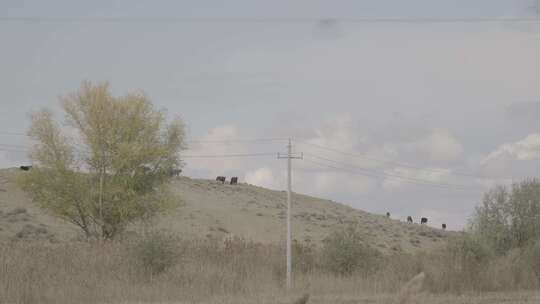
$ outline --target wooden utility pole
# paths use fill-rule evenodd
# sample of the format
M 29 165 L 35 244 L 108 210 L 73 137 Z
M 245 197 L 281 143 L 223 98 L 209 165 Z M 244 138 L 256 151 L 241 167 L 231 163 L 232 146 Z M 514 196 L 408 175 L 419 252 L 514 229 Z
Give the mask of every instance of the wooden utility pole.
M 300 154 L 300 156 L 293 156 L 292 149 L 292 143 L 289 137 L 289 142 L 287 146 L 287 153 L 284 157 L 278 153 L 278 159 L 287 159 L 287 224 L 287 237 L 286 250 L 287 272 L 286 283 L 287 289 L 292 289 L 292 229 L 291 225 L 292 191 L 292 159 L 302 159 L 304 154 Z

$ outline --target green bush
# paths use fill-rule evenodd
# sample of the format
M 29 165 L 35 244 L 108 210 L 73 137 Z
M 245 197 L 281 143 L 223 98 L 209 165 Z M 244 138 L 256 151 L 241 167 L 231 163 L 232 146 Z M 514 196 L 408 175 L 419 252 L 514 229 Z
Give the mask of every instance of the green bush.
M 428 283 L 433 291 L 452 292 L 459 292 L 473 290 L 484 290 L 486 286 L 485 274 L 490 262 L 496 256 L 490 247 L 480 238 L 468 235 L 465 235 L 451 240 L 443 247 L 429 254 L 428 259 L 425 264 L 427 275 Z
M 357 272 L 369 273 L 376 269 L 381 256 L 380 252 L 369 246 L 355 225 L 350 225 L 336 230 L 329 235 L 324 241 L 322 252 L 324 264 L 329 270 L 335 274 L 347 276 Z
M 515 248 L 524 248 L 536 240 L 540 239 L 540 221 L 537 220 L 540 215 L 540 179 L 525 179 L 508 187 L 503 185 L 496 186 L 484 194 L 481 205 L 476 208 L 476 211 L 471 220 L 471 227 L 474 233 L 478 234 L 494 248 L 499 255 L 503 255 L 507 252 Z
M 138 240 L 135 245 L 134 251 L 135 258 L 146 274 L 150 275 L 151 278 L 164 272 L 175 265 L 178 261 L 181 255 L 180 250 L 179 240 L 173 236 L 161 233 L 153 233 Z

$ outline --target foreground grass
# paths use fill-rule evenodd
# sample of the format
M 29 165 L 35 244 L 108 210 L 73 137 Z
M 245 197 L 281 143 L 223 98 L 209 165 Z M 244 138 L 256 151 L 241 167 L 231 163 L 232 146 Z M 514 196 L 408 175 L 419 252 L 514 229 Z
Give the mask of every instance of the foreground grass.
M 473 295 L 463 295 L 459 296 L 451 295 L 438 295 L 422 294 L 417 297 L 416 303 L 442 304 L 479 304 L 502 303 L 510 304 L 533 303 L 540 303 L 540 293 L 485 293 L 487 294 Z M 384 304 L 397 303 L 394 295 L 353 296 L 344 295 L 326 295 L 322 296 L 312 296 L 309 303 L 317 304 L 318 303 L 334 303 L 338 304 L 367 303 L 379 303 Z M 281 303 L 287 303 L 285 301 Z
M 451 246 L 438 253 L 415 256 L 403 255 L 380 257 L 372 260 L 378 264 L 344 275 L 333 272 L 318 251 L 295 247 L 294 289 L 287 293 L 283 287 L 285 279 L 284 248 L 237 240 L 222 242 L 206 240 L 196 241 L 185 241 L 154 235 L 149 238 L 110 242 L 71 242 L 65 243 L 17 242 L 0 244 L 0 303 L 241 303 L 292 303 L 303 294 L 310 293 L 309 303 L 397 303 L 397 294 L 409 280 L 421 271 L 426 273 L 421 290 L 415 293 L 411 301 L 401 303 L 540 303 L 540 297 L 536 274 L 522 255 L 484 261 L 474 254 L 470 259 L 469 250 L 451 250 Z M 467 255 L 456 255 L 463 252 Z
M 408 303 L 443 304 L 492 304 L 503 303 L 507 304 L 540 303 L 540 293 L 531 293 L 523 292 L 521 293 L 488 293 L 476 295 L 444 295 L 422 294 L 417 297 L 415 301 Z M 294 304 L 296 300 L 301 297 L 301 293 L 294 293 L 290 295 L 274 294 L 264 294 L 245 296 L 223 296 L 215 297 L 199 302 L 188 301 L 170 302 L 166 302 L 172 304 L 190 304 L 194 303 L 215 304 Z M 315 294 L 310 296 L 308 303 L 313 304 L 391 304 L 398 303 L 395 295 L 391 294 L 365 295 L 331 294 L 319 295 Z M 128 304 L 142 303 L 144 302 L 125 302 Z

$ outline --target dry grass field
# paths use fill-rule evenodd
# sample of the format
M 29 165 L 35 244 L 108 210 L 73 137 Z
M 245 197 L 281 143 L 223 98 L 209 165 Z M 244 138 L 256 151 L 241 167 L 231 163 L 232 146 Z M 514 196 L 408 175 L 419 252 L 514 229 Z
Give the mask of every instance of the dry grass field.
M 154 228 L 191 239 L 212 238 L 223 238 L 227 236 L 239 236 L 256 242 L 275 244 L 284 242 L 285 231 L 286 193 L 245 184 L 225 185 L 209 180 L 191 179 L 184 176 L 173 181 L 172 187 L 181 200 L 178 208 L 156 220 L 153 224 Z M 412 252 L 432 248 L 454 233 L 417 224 L 409 225 L 401 219 L 389 219 L 382 215 L 373 214 L 331 201 L 298 194 L 294 194 L 293 222 L 294 236 L 297 241 L 319 243 L 331 231 L 336 227 L 355 223 L 372 245 L 382 252 Z M 16 176 L 24 173 L 17 169 L 1 169 L 0 174 L 0 239 L 43 239 L 70 240 L 76 238 L 78 231 L 74 226 L 54 218 L 36 207 L 15 184 Z M 130 227 L 132 232 L 142 233 L 143 226 Z
M 539 282 L 537 274 L 520 252 L 504 257 L 483 256 L 474 243 L 460 242 L 449 245 L 459 234 L 391 219 L 354 209 L 334 202 L 295 194 L 294 226 L 298 242 L 293 249 L 295 270 L 294 288 L 289 293 L 284 289 L 285 267 L 283 243 L 285 193 L 244 184 L 234 186 L 182 177 L 175 180 L 172 186 L 183 202 L 176 210 L 158 219 L 151 225 L 133 226 L 124 238 L 114 241 L 98 242 L 81 240 L 76 229 L 36 208 L 15 184 L 16 175 L 23 173 L 15 169 L 0 170 L 0 303 L 263 303 L 304 304 L 303 295 L 310 294 L 307 303 L 392 303 L 401 304 L 424 303 L 445 304 L 486 303 L 540 303 Z M 360 265 L 359 270 L 348 274 L 337 273 L 327 258 L 322 241 L 334 228 L 354 223 L 365 241 L 382 254 L 371 257 L 371 250 L 364 253 L 375 265 Z M 426 273 L 424 278 L 409 281 L 421 271 Z
M 450 260 L 450 264 L 440 262 L 438 258 L 446 258 L 450 256 L 437 254 L 432 256 L 386 256 L 376 270 L 367 272 L 360 271 L 346 276 L 333 273 L 316 256 L 313 260 L 308 253 L 295 252 L 296 261 L 294 289 L 288 294 L 284 288 L 284 268 L 283 249 L 275 246 L 258 244 L 239 240 L 223 244 L 215 241 L 177 241 L 153 236 L 143 241 L 138 239 L 115 242 L 67 242 L 53 243 L 42 241 L 19 242 L 0 247 L 0 303 L 237 303 L 293 303 L 306 293 L 310 295 L 309 303 L 400 303 L 538 303 L 540 294 L 536 293 L 538 282 L 526 268 L 512 271 L 497 260 L 480 270 L 451 272 L 456 267 L 463 267 L 467 264 L 452 265 L 458 261 Z M 418 272 L 418 267 L 426 271 L 425 279 L 409 282 Z M 525 275 L 519 283 L 513 281 L 518 275 Z M 305 266 L 298 261 L 312 261 Z
M 523 304 L 540 303 L 540 293 L 524 293 L 489 293 L 477 295 L 462 295 L 458 296 L 446 295 L 432 295 L 424 294 L 420 295 L 414 300 L 408 303 L 437 304 L 496 304 L 500 303 L 511 304 Z M 399 303 L 395 295 L 388 294 L 378 295 L 363 295 L 341 294 L 327 294 L 325 295 L 311 295 L 308 302 L 314 304 L 390 304 Z M 212 299 L 204 303 L 245 304 L 259 303 L 264 304 L 292 304 L 296 301 L 301 298 L 301 294 L 297 294 L 288 296 L 276 295 L 265 295 L 242 297 L 224 297 Z M 179 304 L 188 302 L 176 302 Z

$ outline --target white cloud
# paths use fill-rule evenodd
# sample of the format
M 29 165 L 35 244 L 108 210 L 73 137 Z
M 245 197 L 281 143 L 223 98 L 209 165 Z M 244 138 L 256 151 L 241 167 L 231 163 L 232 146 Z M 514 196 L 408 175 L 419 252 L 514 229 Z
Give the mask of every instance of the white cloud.
M 540 133 L 534 133 L 530 134 L 525 138 L 516 142 L 510 143 L 506 143 L 502 145 L 488 155 L 482 162 L 484 164 L 494 161 L 503 160 L 532 160 L 540 158 Z
M 350 115 L 339 115 L 325 121 L 325 123 L 321 126 L 317 127 L 315 131 L 316 136 L 309 141 L 311 143 L 328 147 L 339 147 L 339 149 L 349 151 L 353 150 L 357 144 L 366 140 L 366 138 L 354 126 L 353 120 Z
M 480 164 L 483 171 L 488 175 L 493 176 L 501 180 L 506 180 L 517 179 L 530 176 L 536 176 L 538 173 L 537 169 L 540 164 L 540 133 L 532 133 L 524 138 L 515 142 L 504 143 L 481 159 Z
M 247 147 L 240 142 L 223 143 L 227 140 L 234 141 L 242 138 L 237 127 L 233 125 L 225 125 L 212 128 L 209 132 L 200 139 L 201 143 L 195 143 L 191 144 L 188 150 L 184 152 L 184 155 L 191 156 L 207 156 L 218 155 L 237 154 L 248 153 Z M 201 170 L 212 176 L 215 175 L 222 175 L 229 171 L 241 171 L 245 167 L 246 159 L 242 158 L 186 158 L 186 171 Z
M 436 163 L 443 162 L 445 163 L 454 161 L 458 159 L 462 156 L 464 149 L 459 141 L 452 133 L 445 129 L 435 129 L 430 132 L 428 136 L 412 144 L 412 149 L 423 154 L 428 157 L 431 161 Z
M 9 160 L 6 156 L 6 153 L 2 151 L 0 151 L 0 168 L 5 168 L 13 166 L 13 162 Z
M 351 163 L 356 166 L 372 168 L 377 166 L 379 162 L 370 158 L 388 158 L 387 154 L 392 155 L 395 151 L 389 146 L 380 146 L 371 142 L 369 137 L 355 122 L 349 114 L 342 114 L 326 119 L 322 125 L 315 128 L 314 136 L 305 141 L 316 146 L 304 145 L 300 145 L 299 151 L 305 151 L 308 159 L 311 153 L 317 156 L 327 157 L 333 160 L 347 163 Z M 356 154 L 361 154 L 367 157 L 350 157 Z M 331 150 L 338 150 L 345 153 L 336 152 Z M 325 149 L 320 147 L 330 148 L 330 150 Z
M 247 183 L 262 187 L 273 189 L 279 189 L 281 186 L 282 188 L 281 175 L 279 179 L 276 175 L 275 177 L 273 170 L 268 167 L 263 167 L 257 169 L 253 171 L 250 171 L 246 173 L 244 178 Z
M 0 168 L 4 168 L 17 167 L 17 166 L 31 164 L 31 162 L 28 158 L 25 152 L 15 151 L 0 151 Z
M 359 194 L 366 193 L 374 189 L 376 185 L 376 181 L 369 177 L 354 175 L 343 172 L 323 171 L 313 174 L 308 174 L 304 173 L 301 175 L 302 179 L 299 183 L 299 188 L 306 192 L 325 197 L 333 197 L 337 195 L 352 194 Z

